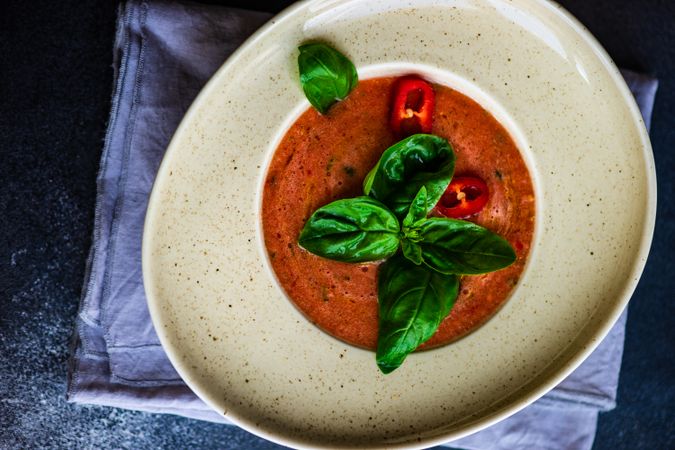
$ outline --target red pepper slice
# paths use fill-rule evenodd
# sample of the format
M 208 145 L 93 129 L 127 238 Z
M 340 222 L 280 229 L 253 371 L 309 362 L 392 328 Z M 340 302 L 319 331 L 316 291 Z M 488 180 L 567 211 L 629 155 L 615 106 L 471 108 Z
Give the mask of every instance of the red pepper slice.
M 431 85 L 427 82 L 415 76 L 409 76 L 398 79 L 394 88 L 394 92 L 390 123 L 392 131 L 400 137 L 406 137 L 413 134 L 420 133 L 430 133 L 432 129 L 433 117 L 435 102 L 435 95 Z
M 471 176 L 460 176 L 453 179 L 436 206 L 438 212 L 447 217 L 454 218 L 465 218 L 475 214 L 481 211 L 487 203 L 489 195 L 488 187 L 482 179 Z

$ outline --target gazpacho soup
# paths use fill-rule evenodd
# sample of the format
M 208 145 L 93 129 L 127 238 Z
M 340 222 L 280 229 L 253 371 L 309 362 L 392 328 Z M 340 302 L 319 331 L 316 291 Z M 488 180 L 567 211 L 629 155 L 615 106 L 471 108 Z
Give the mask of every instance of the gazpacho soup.
M 377 350 L 377 363 L 385 374 L 399 366 L 409 352 L 448 344 L 484 324 L 509 297 L 524 269 L 534 233 L 535 204 L 532 182 L 526 165 L 511 136 L 499 122 L 476 101 L 449 87 L 429 82 L 414 74 L 398 77 L 382 77 L 356 81 L 356 71 L 344 56 L 324 44 L 302 45 L 299 61 L 301 83 L 312 105 L 291 125 L 272 156 L 264 183 L 261 212 L 264 241 L 272 268 L 288 297 L 309 320 L 334 337 L 363 348 Z M 316 88 L 325 90 L 325 74 L 316 72 L 337 64 L 335 84 L 350 84 L 343 93 L 329 93 L 329 107 L 316 99 Z M 325 64 L 312 65 L 323 57 Z

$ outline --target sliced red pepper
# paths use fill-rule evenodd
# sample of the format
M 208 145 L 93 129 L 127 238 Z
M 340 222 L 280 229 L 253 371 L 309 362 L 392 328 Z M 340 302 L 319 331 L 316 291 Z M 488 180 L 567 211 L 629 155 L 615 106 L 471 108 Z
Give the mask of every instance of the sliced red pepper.
M 460 176 L 453 179 L 436 206 L 439 213 L 447 217 L 454 218 L 465 218 L 478 213 L 484 208 L 487 203 L 489 197 L 489 193 L 487 185 L 482 179 L 471 176 Z
M 394 92 L 390 122 L 391 130 L 400 137 L 406 137 L 418 133 L 430 133 L 432 129 L 433 117 L 435 105 L 435 95 L 431 85 L 427 82 L 415 76 L 409 76 L 398 79 L 394 88 Z

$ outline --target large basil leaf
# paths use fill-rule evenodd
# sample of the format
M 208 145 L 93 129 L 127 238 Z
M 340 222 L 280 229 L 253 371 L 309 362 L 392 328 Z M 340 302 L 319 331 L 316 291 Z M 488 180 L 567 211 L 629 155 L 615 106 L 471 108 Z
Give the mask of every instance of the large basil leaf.
M 487 229 L 466 221 L 441 218 L 429 218 L 417 225 L 416 230 L 420 239 L 418 244 L 421 248 L 423 262 L 434 270 L 447 274 L 481 274 L 501 269 L 510 265 L 516 260 L 516 253 L 508 241 Z
M 338 200 L 322 207 L 315 211 L 305 225 L 299 236 L 299 244 L 304 248 L 312 253 L 330 259 L 347 262 L 359 262 L 379 260 L 392 256 L 397 250 L 399 245 L 399 223 L 396 217 L 380 202 L 369 197 L 362 196 L 357 198 Z
M 351 61 L 338 51 L 324 44 L 313 43 L 300 46 L 298 60 L 301 85 L 308 100 L 321 114 L 325 114 L 331 105 L 337 101 L 345 98 L 358 83 L 358 76 L 355 68 Z
M 427 192 L 426 210 L 425 215 L 434 207 L 448 186 L 453 175 L 455 158 L 454 152 L 446 139 L 438 136 L 427 134 L 416 134 L 394 144 L 385 151 L 377 164 L 367 176 L 364 182 L 364 193 L 383 202 L 401 219 L 405 216 L 411 203 L 423 185 Z
M 459 281 L 457 276 L 440 274 L 424 266 L 418 266 L 399 255 L 387 260 L 380 268 L 378 284 L 379 319 L 379 331 L 376 358 L 378 366 L 383 373 L 387 374 L 399 367 L 408 355 L 435 333 L 441 322 L 450 312 L 458 293 Z

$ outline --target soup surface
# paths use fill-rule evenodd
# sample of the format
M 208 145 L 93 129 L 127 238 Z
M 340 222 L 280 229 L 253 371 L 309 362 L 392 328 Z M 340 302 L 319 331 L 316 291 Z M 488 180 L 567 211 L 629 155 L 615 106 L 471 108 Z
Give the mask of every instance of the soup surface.
M 361 81 L 345 100 L 334 105 L 324 117 L 311 107 L 300 116 L 287 132 L 272 158 L 264 185 L 262 211 L 262 221 L 265 243 L 273 269 L 283 289 L 307 318 L 328 333 L 351 344 L 371 349 L 376 347 L 378 331 L 377 275 L 379 263 L 350 264 L 330 260 L 311 254 L 297 245 L 297 238 L 306 221 L 316 209 L 335 200 L 363 195 L 362 184 L 364 178 L 386 149 L 398 140 L 391 132 L 388 124 L 392 87 L 396 78 L 384 77 Z M 454 149 L 456 157 L 455 176 L 468 175 L 481 177 L 488 185 L 490 196 L 487 205 L 480 213 L 468 219 L 495 232 L 509 241 L 517 253 L 517 261 L 507 268 L 484 275 L 462 276 L 460 283 L 460 292 L 453 309 L 433 337 L 419 348 L 430 348 L 451 342 L 478 327 L 494 314 L 508 297 L 522 273 L 530 247 L 534 228 L 534 193 L 528 170 L 510 135 L 484 108 L 463 94 L 444 86 L 435 85 L 436 107 L 432 133 L 448 139 Z

